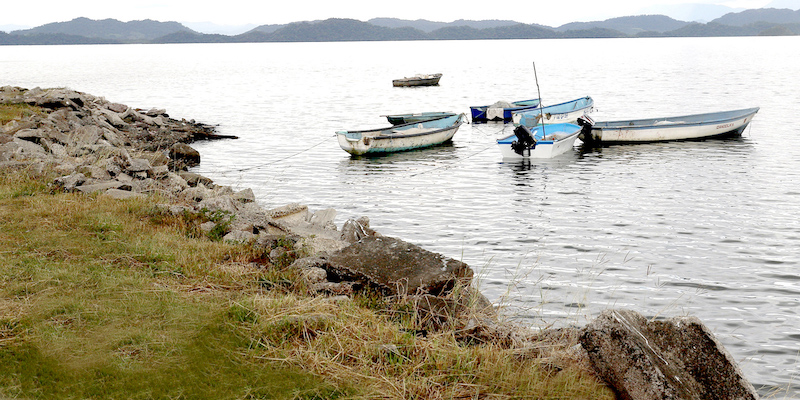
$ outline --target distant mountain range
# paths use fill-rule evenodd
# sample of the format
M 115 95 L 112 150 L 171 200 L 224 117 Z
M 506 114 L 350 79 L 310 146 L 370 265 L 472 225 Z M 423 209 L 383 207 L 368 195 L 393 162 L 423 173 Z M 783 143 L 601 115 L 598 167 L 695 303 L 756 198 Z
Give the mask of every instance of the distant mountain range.
M 51 23 L 34 28 L 0 33 L 0 45 L 104 44 L 123 43 L 224 43 L 247 42 L 314 42 L 337 41 L 520 39 L 561 38 L 685 37 L 720 36 L 800 35 L 800 10 L 766 8 L 729 13 L 707 23 L 685 22 L 662 15 L 645 15 L 614 18 L 603 21 L 570 23 L 557 27 L 523 23 L 507 20 L 490 20 L 478 21 L 460 20 L 448 23 L 425 20 L 406 20 L 391 18 L 376 18 L 366 22 L 350 19 L 329 19 L 321 21 L 309 21 L 278 25 L 262 25 L 239 35 L 203 34 L 176 22 L 159 22 L 150 20 L 123 22 L 114 19 L 96 20 L 79 18 L 66 22 Z
M 13 31 L 11 35 L 24 36 L 47 35 L 71 35 L 94 39 L 143 42 L 151 41 L 163 36 L 179 31 L 190 30 L 178 22 L 161 22 L 150 20 L 123 22 L 114 19 L 94 20 L 86 18 L 78 18 L 71 21 L 52 23 L 30 29 Z

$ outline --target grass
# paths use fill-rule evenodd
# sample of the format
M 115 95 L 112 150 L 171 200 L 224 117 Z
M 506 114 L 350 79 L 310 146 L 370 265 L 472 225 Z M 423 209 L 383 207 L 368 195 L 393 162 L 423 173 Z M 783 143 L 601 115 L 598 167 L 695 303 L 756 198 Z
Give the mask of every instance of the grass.
M 347 387 L 337 388 L 301 368 L 245 356 L 241 350 L 249 344 L 230 327 L 239 320 L 229 314 L 230 304 L 242 302 L 260 292 L 258 269 L 244 267 L 251 253 L 246 249 L 214 241 L 192 239 L 182 218 L 164 216 L 149 201 L 119 201 L 69 194 L 50 194 L 44 179 L 5 171 L 0 179 L 0 335 L 0 398 L 287 398 L 330 398 L 347 392 Z
M 309 294 L 295 272 L 284 267 L 252 262 L 265 259 L 263 249 L 225 243 L 199 234 L 199 224 L 217 216 L 171 216 L 159 210 L 157 197 L 120 201 L 94 196 L 50 192 L 47 184 L 53 177 L 18 171 L 0 170 L 0 398 L 101 399 L 363 399 L 445 399 L 462 398 L 613 399 L 611 392 L 564 353 L 551 352 L 536 348 L 522 351 L 497 344 L 464 344 L 451 330 L 419 335 L 413 310 L 364 293 L 348 300 Z
M 44 112 L 41 108 L 22 103 L 23 104 L 6 104 L 0 105 L 0 125 L 3 125 L 13 120 L 17 120 L 38 114 L 43 114 Z

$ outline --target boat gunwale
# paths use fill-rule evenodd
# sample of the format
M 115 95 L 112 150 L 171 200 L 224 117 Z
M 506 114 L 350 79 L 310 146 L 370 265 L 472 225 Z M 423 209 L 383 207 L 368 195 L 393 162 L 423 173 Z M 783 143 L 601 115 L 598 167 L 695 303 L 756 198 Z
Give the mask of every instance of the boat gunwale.
M 370 137 L 373 140 L 385 140 L 406 138 L 410 138 L 419 136 L 423 136 L 432 135 L 441 132 L 460 127 L 463 123 L 460 121 L 454 122 L 454 124 L 444 128 L 437 129 L 432 131 L 422 132 L 411 134 L 382 135 Z
M 560 114 L 576 111 L 588 108 L 594 106 L 594 100 L 589 96 L 585 96 L 583 97 L 548 106 L 539 107 L 535 110 L 531 110 L 516 112 L 516 114 L 521 114 L 521 116 L 531 115 L 537 113 L 547 114 L 549 113 L 546 112 L 548 108 L 553 108 L 563 106 L 572 103 L 576 103 L 582 100 L 587 100 L 588 105 L 580 108 L 574 108 L 574 109 L 562 112 L 551 113 L 548 114 Z
M 556 129 L 570 125 L 570 128 L 574 127 L 577 128 L 574 132 L 569 133 L 568 135 L 563 138 L 556 141 L 552 140 L 541 140 L 536 142 L 537 144 L 541 143 L 543 144 L 550 143 L 554 143 L 568 138 L 574 135 L 579 135 L 582 129 L 579 125 L 571 123 L 560 123 L 556 124 L 544 125 L 546 128 L 544 129 Z M 506 141 L 517 136 L 513 133 L 511 134 L 495 140 L 498 145 L 506 145 L 511 143 L 511 141 Z
M 381 115 L 381 117 L 387 118 L 388 122 L 393 124 L 395 128 L 402 125 L 413 123 L 421 123 L 442 118 L 446 118 L 458 115 L 460 113 L 439 111 L 432 112 L 411 113 L 397 114 L 393 114 Z M 406 122 L 406 118 L 425 118 L 416 121 Z M 391 120 L 402 120 L 402 123 L 394 124 Z
M 719 124 L 754 116 L 760 109 L 760 107 L 698 114 L 656 118 L 650 118 L 630 120 L 623 120 L 595 122 L 592 126 L 592 130 L 638 130 L 661 129 L 667 129 L 677 127 L 697 126 Z M 726 114 L 725 118 L 712 119 L 693 122 L 677 122 L 668 124 L 656 125 L 656 123 L 660 121 L 664 122 L 684 118 L 699 118 L 705 116 L 712 116 L 719 114 Z M 652 121 L 652 123 L 640 125 L 636 125 L 637 122 L 645 122 Z M 629 124 L 634 123 L 634 125 Z
M 568 152 L 570 148 L 574 148 L 574 144 L 581 133 L 581 129 L 578 129 L 573 132 L 557 140 L 547 140 L 537 141 L 533 147 L 528 149 L 532 152 L 528 157 L 517 153 L 510 154 L 506 151 L 511 147 L 509 142 L 502 143 L 498 140 L 498 144 L 500 146 L 504 161 L 519 160 L 537 159 L 554 158 L 559 156 Z M 542 155 L 535 155 L 536 148 L 540 148 L 541 145 L 546 145 L 551 147 L 544 152 L 549 152 L 548 156 Z M 557 154 L 552 154 L 553 151 L 557 151 L 558 147 L 564 150 Z M 565 124 L 574 125 L 574 124 L 565 123 Z M 569 143 L 568 145 L 561 142 Z M 502 139 L 509 139 L 507 137 Z M 569 148 L 564 147 L 569 146 Z
M 420 122 L 414 122 L 388 127 L 374 129 L 350 131 L 337 131 L 336 134 L 345 136 L 349 133 L 360 133 L 363 137 L 365 133 L 370 133 L 377 132 L 377 135 L 368 137 L 373 140 L 380 140 L 406 138 L 421 136 L 430 135 L 451 129 L 459 127 L 463 124 L 463 114 L 456 114 L 454 115 L 446 116 Z M 387 131 L 391 132 L 399 128 L 408 127 L 412 127 L 420 124 L 447 119 L 457 117 L 457 119 L 450 125 L 443 128 L 439 128 L 431 131 L 414 133 L 412 134 L 403 134 L 399 132 L 395 134 L 384 134 L 383 132 Z

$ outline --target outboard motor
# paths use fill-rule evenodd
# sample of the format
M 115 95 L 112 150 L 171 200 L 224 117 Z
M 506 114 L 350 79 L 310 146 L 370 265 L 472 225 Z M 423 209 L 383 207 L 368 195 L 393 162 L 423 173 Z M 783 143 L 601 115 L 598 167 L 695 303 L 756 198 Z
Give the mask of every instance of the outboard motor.
M 529 150 L 533 145 L 535 148 L 535 141 L 529 129 L 523 125 L 519 125 L 514 129 L 514 133 L 517 137 L 517 141 L 512 142 L 511 147 L 517 154 L 524 155 L 523 152 Z
M 595 122 L 592 118 L 587 115 L 583 115 L 577 119 L 577 124 L 582 127 L 579 137 L 584 143 L 590 144 L 594 144 L 596 141 L 592 133 L 592 128 Z

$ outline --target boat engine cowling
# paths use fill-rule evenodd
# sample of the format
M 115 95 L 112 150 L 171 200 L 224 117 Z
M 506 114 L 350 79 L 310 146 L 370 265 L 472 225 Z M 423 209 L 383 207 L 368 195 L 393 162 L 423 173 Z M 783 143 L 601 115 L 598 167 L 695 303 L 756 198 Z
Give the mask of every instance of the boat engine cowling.
M 535 141 L 529 129 L 523 125 L 519 125 L 514 129 L 514 133 L 517 138 L 511 145 L 513 151 L 514 151 L 518 154 L 522 155 L 524 151 L 529 150 L 533 146 L 535 146 Z
M 580 139 L 585 143 L 593 143 L 596 141 L 592 133 L 592 128 L 595 122 L 592 118 L 587 115 L 583 115 L 577 119 L 577 124 L 582 127 L 580 135 Z

